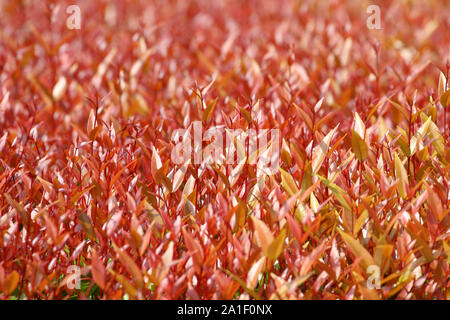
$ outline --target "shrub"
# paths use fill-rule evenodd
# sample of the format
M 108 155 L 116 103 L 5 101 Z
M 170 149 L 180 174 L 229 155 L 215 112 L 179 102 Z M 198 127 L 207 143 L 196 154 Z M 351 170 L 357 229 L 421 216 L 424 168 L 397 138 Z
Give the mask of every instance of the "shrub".
M 447 108 L 450 102 L 449 80 L 449 4 L 446 0 L 381 3 L 381 30 L 368 30 L 366 8 L 351 1 L 189 1 L 80 1 L 80 30 L 66 27 L 68 1 L 1 1 L 0 52 L 0 299 L 449 299 L 449 156 Z M 254 163 L 174 163 L 170 157 L 176 143 L 171 137 L 176 130 L 190 128 L 193 121 L 201 121 L 204 130 L 218 126 L 229 130 L 276 129 L 280 132 L 279 170 L 272 174 L 259 174 Z M 235 141 L 235 148 L 248 151 L 249 143 Z

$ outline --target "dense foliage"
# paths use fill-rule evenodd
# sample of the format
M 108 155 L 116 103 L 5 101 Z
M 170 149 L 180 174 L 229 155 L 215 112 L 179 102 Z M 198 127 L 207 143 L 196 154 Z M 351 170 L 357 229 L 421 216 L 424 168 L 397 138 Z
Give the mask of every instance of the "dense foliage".
M 366 1 L 179 0 L 143 1 L 80 1 L 81 29 L 69 30 L 66 23 L 70 1 L 2 1 L 0 9 L 0 298 L 7 299 L 383 299 L 449 299 L 450 253 L 448 114 L 450 57 L 450 4 L 447 0 L 409 1 L 379 1 L 382 29 L 367 29 Z M 258 174 L 253 164 L 173 163 L 171 153 L 175 144 L 171 133 L 180 128 L 189 128 L 194 121 L 201 121 L 204 129 L 219 125 L 229 129 L 280 129 L 280 168 L 274 175 Z M 71 288 L 69 266 L 80 267 L 81 288 Z M 380 287 L 370 287 L 371 265 L 380 270 Z

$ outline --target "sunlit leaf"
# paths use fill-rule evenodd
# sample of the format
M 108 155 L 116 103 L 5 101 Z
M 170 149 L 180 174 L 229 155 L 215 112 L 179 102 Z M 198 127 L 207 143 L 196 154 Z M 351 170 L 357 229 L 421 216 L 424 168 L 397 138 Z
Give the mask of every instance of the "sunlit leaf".
M 399 180 L 398 191 L 402 198 L 406 198 L 407 197 L 407 193 L 408 177 L 406 170 L 403 165 L 397 154 L 395 154 L 395 171 L 396 175 Z
M 355 239 L 350 235 L 344 232 L 339 229 L 336 230 L 340 233 L 340 234 L 347 245 L 353 253 L 357 259 L 361 257 L 361 265 L 364 269 L 365 270 L 371 265 L 376 265 L 373 258 L 369 252 L 367 251 L 365 247 L 361 245 L 359 241 Z
M 269 248 L 272 243 L 273 243 L 274 239 L 273 235 L 270 230 L 264 222 L 253 216 L 251 216 L 252 221 L 255 229 L 255 235 L 256 241 L 263 251 L 266 256 L 269 257 Z
M 359 161 L 365 161 L 368 155 L 368 148 L 366 143 L 360 136 L 356 131 L 352 130 L 352 149 L 356 156 Z

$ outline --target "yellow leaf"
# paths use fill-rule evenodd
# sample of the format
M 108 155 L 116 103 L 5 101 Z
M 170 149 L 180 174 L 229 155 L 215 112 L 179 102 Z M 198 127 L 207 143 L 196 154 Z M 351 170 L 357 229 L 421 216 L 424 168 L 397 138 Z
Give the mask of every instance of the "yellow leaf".
M 449 89 L 440 97 L 440 101 L 443 107 L 446 108 L 450 105 L 450 89 Z
M 312 159 L 312 169 L 314 173 L 318 171 L 320 168 L 327 154 L 331 140 L 339 125 L 338 125 L 325 136 L 318 146 L 315 147 L 313 152 Z
M 441 156 L 445 156 L 445 143 L 444 139 L 441 134 L 438 127 L 437 127 L 435 123 L 431 121 L 430 123 L 429 132 L 430 135 L 432 140 L 432 144 L 434 148 Z
M 249 112 L 243 108 L 241 107 L 239 107 L 241 114 L 245 119 L 249 125 L 250 123 L 251 125 L 252 119 L 250 112 Z
M 450 247 L 445 240 L 441 240 L 443 241 L 443 245 L 445 253 L 447 257 L 447 264 L 450 265 Z
M 207 122 L 211 116 L 216 104 L 218 100 L 218 98 L 217 98 L 213 100 L 203 112 L 202 116 L 202 120 L 203 122 Z
M 128 112 L 129 115 L 139 114 L 142 115 L 148 115 L 150 112 L 150 107 L 143 96 L 137 93 L 136 93 L 130 98 L 131 102 L 130 109 Z
M 367 158 L 368 154 L 368 147 L 366 142 L 360 136 L 355 130 L 352 130 L 352 135 L 351 139 L 352 143 L 352 148 L 355 155 L 359 161 L 363 161 Z
M 368 266 L 372 265 L 376 265 L 374 260 L 373 258 L 367 250 L 356 240 L 350 235 L 339 229 L 337 229 L 340 234 L 345 242 L 349 247 L 357 259 L 358 258 L 363 257 L 360 263 L 364 269 L 365 270 L 367 270 Z
M 273 240 L 268 249 L 268 257 L 273 261 L 277 260 L 280 255 L 281 254 L 283 249 L 283 245 L 285 241 L 286 235 L 286 229 L 283 229 L 277 237 Z
M 346 200 L 343 195 L 345 192 L 345 191 L 327 179 L 319 175 L 317 175 L 322 182 L 323 183 L 330 189 L 339 201 L 344 207 L 350 211 L 352 210 L 349 204 Z
M 220 269 L 220 270 L 227 274 L 233 279 L 247 292 L 256 300 L 262 300 L 262 298 L 252 289 L 248 287 L 247 286 L 245 282 L 243 281 L 237 276 L 228 270 L 221 268 Z
M 311 193 L 310 200 L 310 206 L 314 213 L 317 213 L 320 206 L 320 205 L 317 199 L 314 194 L 315 193 Z
M 365 132 L 366 128 L 364 123 L 357 112 L 355 112 L 355 119 L 354 131 L 362 138 L 360 139 L 364 139 L 365 135 Z
M 407 196 L 407 189 L 406 189 L 408 182 L 408 178 L 406 170 L 403 165 L 397 154 L 395 152 L 395 171 L 396 175 L 399 180 L 398 189 L 399 193 L 402 198 L 406 198 Z
M 282 185 L 284 188 L 290 195 L 291 196 L 295 195 L 299 191 L 294 179 L 293 178 L 288 172 L 280 168 L 281 175 L 282 181 Z
M 389 266 L 388 263 L 394 248 L 394 246 L 389 244 L 379 244 L 375 247 L 374 254 L 374 260 L 378 266 L 380 266 L 382 275 L 385 272 L 387 267 Z
M 353 234 L 356 235 L 360 230 L 364 224 L 368 217 L 368 211 L 366 210 L 364 210 L 358 218 L 354 226 Z
M 417 135 L 421 137 L 420 138 L 424 139 L 426 134 L 428 133 L 429 126 L 431 121 L 432 121 L 432 117 L 430 116 L 423 124 L 419 129 L 417 132 Z

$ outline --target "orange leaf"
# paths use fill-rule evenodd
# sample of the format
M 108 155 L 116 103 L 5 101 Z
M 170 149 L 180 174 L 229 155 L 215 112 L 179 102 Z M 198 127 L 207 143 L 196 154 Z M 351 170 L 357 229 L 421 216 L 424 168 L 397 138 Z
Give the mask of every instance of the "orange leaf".
M 15 271 L 15 270 L 11 272 L 7 277 L 4 284 L 4 288 L 6 289 L 6 293 L 7 295 L 11 295 L 13 293 L 17 286 L 19 282 L 20 278 L 19 274 Z
M 363 161 L 367 158 L 368 154 L 368 149 L 367 144 L 360 136 L 356 131 L 352 130 L 352 135 L 351 139 L 352 143 L 352 148 L 355 155 L 359 161 Z
M 105 280 L 106 272 L 105 268 L 102 262 L 94 251 L 92 258 L 91 265 L 91 269 L 92 275 L 94 280 L 100 288 L 104 290 L 106 286 Z
M 398 187 L 398 191 L 400 195 L 403 199 L 407 197 L 407 193 L 408 177 L 406 170 L 403 165 L 397 154 L 395 154 L 395 171 L 397 178 L 400 181 Z
M 339 229 L 337 229 L 340 234 L 355 256 L 357 258 L 358 258 L 362 257 L 361 262 L 362 267 L 366 270 L 367 270 L 368 266 L 372 265 L 376 265 L 373 258 L 367 250 L 356 240 L 350 235 L 344 232 Z
M 268 258 L 269 256 L 269 248 L 272 243 L 274 240 L 273 236 L 270 230 L 264 222 L 253 216 L 251 216 L 255 229 L 255 235 L 257 244 L 261 247 L 264 253 Z
M 134 278 L 139 289 L 142 289 L 144 285 L 144 282 L 142 274 L 140 269 L 139 268 L 130 256 L 125 252 L 121 250 L 118 246 L 113 243 L 112 245 L 115 250 L 118 254 L 119 255 L 119 259 L 126 269 Z
M 283 229 L 270 245 L 268 249 L 268 257 L 273 261 L 277 260 L 277 259 L 280 255 L 282 252 L 286 236 L 286 229 Z
M 4 193 L 4 195 L 12 207 L 18 212 L 22 219 L 25 225 L 28 225 L 30 219 L 28 214 L 20 203 L 17 202 L 8 195 L 9 194 Z
M 197 271 L 199 271 L 200 270 L 204 260 L 204 255 L 202 247 L 194 237 L 183 228 L 182 231 L 186 246 L 189 250 L 193 258 Z

